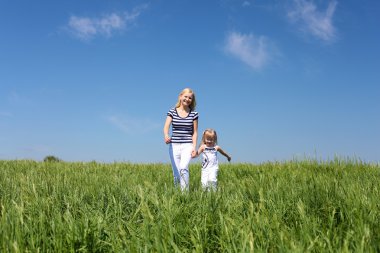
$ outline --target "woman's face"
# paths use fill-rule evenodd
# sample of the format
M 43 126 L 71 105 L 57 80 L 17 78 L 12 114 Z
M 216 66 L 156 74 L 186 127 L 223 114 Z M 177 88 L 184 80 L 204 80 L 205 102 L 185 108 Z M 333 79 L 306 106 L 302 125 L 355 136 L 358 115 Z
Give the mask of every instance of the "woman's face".
M 183 105 L 185 107 L 189 107 L 191 105 L 193 98 L 193 94 L 188 92 L 183 93 L 180 97 L 181 105 Z

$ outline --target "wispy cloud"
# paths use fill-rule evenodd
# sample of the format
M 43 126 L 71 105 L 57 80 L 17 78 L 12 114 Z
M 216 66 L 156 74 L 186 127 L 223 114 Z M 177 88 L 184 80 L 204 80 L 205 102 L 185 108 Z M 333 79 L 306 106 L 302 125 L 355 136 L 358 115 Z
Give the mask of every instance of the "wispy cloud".
M 269 40 L 264 36 L 256 36 L 253 34 L 243 34 L 236 32 L 230 32 L 227 36 L 224 48 L 226 53 L 229 54 L 243 62 L 255 70 L 259 70 L 269 63 L 270 58 L 269 45 Z
M 5 111 L 0 111 L 0 117 L 12 117 L 13 116 L 12 113 Z
M 325 11 L 318 10 L 317 6 L 312 1 L 304 0 L 293 0 L 293 5 L 292 9 L 288 11 L 288 17 L 290 21 L 297 24 L 302 31 L 310 34 L 326 42 L 332 42 L 336 37 L 336 29 L 334 26 L 332 21 L 337 4 L 337 1 L 334 0 L 330 1 Z
M 138 18 L 141 14 L 148 6 L 147 4 L 134 8 L 131 12 L 115 13 L 111 13 L 104 15 L 100 17 L 92 17 L 76 16 L 74 15 L 70 17 L 68 23 L 65 28 L 70 33 L 74 36 L 84 41 L 88 41 L 96 37 L 104 37 L 108 38 L 113 36 L 115 33 L 124 31 L 136 24 Z
M 32 104 L 33 102 L 32 100 L 27 94 L 19 92 L 20 91 L 12 91 L 8 94 L 7 101 L 10 105 L 24 106 L 28 106 Z
M 252 4 L 248 1 L 244 1 L 242 4 L 242 7 L 247 7 L 251 5 Z
M 34 154 L 35 153 L 48 155 L 48 154 L 53 152 L 53 148 L 49 146 L 45 145 L 41 145 L 37 144 L 38 145 L 34 145 L 26 147 L 23 148 L 23 151 Z
M 25 100 L 18 92 L 12 91 L 13 92 L 9 93 L 8 97 L 8 101 L 11 103 L 19 103 Z
M 148 119 L 138 119 L 124 116 L 116 115 L 112 115 L 107 117 L 107 121 L 124 132 L 125 133 L 129 134 L 142 133 L 146 133 L 155 129 L 161 125 Z

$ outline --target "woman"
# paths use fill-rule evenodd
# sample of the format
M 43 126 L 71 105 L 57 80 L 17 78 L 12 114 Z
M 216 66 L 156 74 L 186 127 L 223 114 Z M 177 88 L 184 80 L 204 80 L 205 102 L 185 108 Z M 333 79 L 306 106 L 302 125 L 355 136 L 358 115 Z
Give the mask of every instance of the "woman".
M 163 131 L 165 143 L 169 145 L 169 151 L 172 167 L 174 179 L 174 183 L 176 186 L 180 183 L 181 190 L 189 190 L 189 166 L 190 160 L 196 156 L 196 151 L 198 131 L 198 114 L 195 110 L 196 103 L 195 94 L 190 88 L 186 88 L 179 94 L 177 103 L 174 108 L 170 109 L 167 115 Z M 172 127 L 172 136 L 169 135 L 170 124 Z

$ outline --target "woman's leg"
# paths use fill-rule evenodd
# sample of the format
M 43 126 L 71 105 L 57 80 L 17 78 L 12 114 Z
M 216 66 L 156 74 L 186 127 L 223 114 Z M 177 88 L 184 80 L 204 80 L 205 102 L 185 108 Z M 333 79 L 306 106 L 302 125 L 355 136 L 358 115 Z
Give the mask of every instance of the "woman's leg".
M 180 176 L 180 185 L 182 190 L 188 190 L 189 188 L 189 164 L 191 160 L 191 154 L 193 147 L 194 146 L 190 143 L 184 143 L 186 144 L 181 144 L 180 161 L 178 168 L 178 169 Z
M 175 143 L 171 143 L 169 146 L 169 153 L 171 161 L 172 169 L 174 180 L 174 185 L 177 186 L 180 181 L 180 173 L 178 167 L 179 169 L 180 160 L 181 156 L 180 151 L 180 144 Z

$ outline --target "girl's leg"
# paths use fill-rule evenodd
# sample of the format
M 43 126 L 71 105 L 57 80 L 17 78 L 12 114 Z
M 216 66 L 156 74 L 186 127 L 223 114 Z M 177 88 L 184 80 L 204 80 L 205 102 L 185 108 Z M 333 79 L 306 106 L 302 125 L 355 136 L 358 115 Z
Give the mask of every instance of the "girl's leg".
M 218 166 L 213 166 L 215 167 L 211 167 L 209 172 L 208 179 L 208 187 L 213 188 L 211 189 L 216 190 L 217 186 L 217 182 L 218 170 L 219 170 Z
M 209 168 L 205 167 L 207 168 L 202 168 L 201 175 L 201 181 L 202 187 L 205 191 L 207 189 L 208 183 L 209 172 Z

